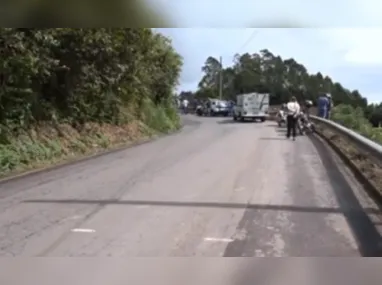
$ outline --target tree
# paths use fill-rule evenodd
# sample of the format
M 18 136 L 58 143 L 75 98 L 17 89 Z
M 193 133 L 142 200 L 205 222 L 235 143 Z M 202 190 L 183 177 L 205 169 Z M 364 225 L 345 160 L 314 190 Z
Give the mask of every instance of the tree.
M 382 103 L 378 104 L 370 104 L 365 110 L 365 115 L 373 126 L 374 127 L 382 127 Z
M 220 63 L 216 58 L 212 57 L 208 57 L 203 67 L 202 68 L 204 75 L 198 85 L 200 89 L 214 89 L 218 90 L 219 78 L 219 73 L 222 68 L 222 67 Z
M 264 48 L 260 52 L 251 54 L 247 53 L 235 55 L 233 65 L 222 70 L 223 80 L 223 96 L 227 99 L 234 99 L 237 94 L 251 92 L 269 92 L 271 96 L 271 104 L 280 104 L 287 101 L 291 95 L 296 96 L 300 101 L 309 99 L 316 103 L 319 94 L 326 93 L 331 93 L 335 105 L 344 104 L 348 104 L 355 107 L 359 106 L 363 108 L 367 107 L 367 100 L 356 90 L 352 91 L 345 89 L 339 82 L 334 82 L 330 77 L 319 72 L 316 74 L 309 74 L 305 66 L 292 58 L 284 59 Z M 204 74 L 199 84 L 196 96 L 200 98 L 215 97 L 218 95 L 218 77 L 221 66 L 218 60 L 213 57 L 208 57 L 202 69 Z
M 97 122 L 118 123 L 121 112 L 127 108 L 139 112 L 145 100 L 151 100 L 155 105 L 165 104 L 171 99 L 181 71 L 182 59 L 174 50 L 169 39 L 149 29 L 116 28 L 76 29 L 63 28 L 55 29 L 30 29 L 0 28 L 0 43 L 2 54 L 2 60 L 0 98 L 0 125 L 16 130 L 43 121 L 64 121 L 78 126 L 90 121 Z

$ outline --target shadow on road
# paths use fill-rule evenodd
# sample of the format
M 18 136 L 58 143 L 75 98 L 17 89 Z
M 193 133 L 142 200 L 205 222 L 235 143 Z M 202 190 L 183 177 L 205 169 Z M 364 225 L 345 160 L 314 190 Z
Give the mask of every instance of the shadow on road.
M 217 124 L 250 124 L 259 123 L 259 121 L 248 120 L 240 121 L 236 121 L 231 118 L 229 119 L 222 120 L 217 122 Z
M 266 127 L 273 128 L 278 128 L 278 124 L 273 122 L 270 122 L 266 124 Z
M 265 124 L 266 127 L 277 127 L 277 125 L 272 123 L 271 124 L 265 123 L 267 122 L 262 122 L 259 120 L 252 120 L 248 119 L 243 121 L 235 121 L 232 118 L 228 119 L 216 122 L 219 124 L 257 124 L 255 123 Z
M 361 204 L 335 160 L 331 153 L 328 150 L 326 145 L 318 137 L 311 137 L 311 140 L 318 152 L 327 173 L 339 206 L 342 210 L 347 222 L 351 229 L 356 240 L 361 254 L 366 257 L 382 257 L 382 238 L 375 224 L 368 215 L 368 211 L 364 210 Z M 381 212 L 381 208 L 377 211 Z
M 200 125 L 201 123 L 201 122 L 197 120 L 198 119 L 194 117 L 189 115 L 181 115 L 180 117 L 181 123 L 183 126 L 194 125 Z
M 286 128 L 280 128 L 278 127 L 275 129 L 277 133 L 280 133 L 284 134 L 288 131 L 287 130 Z
M 235 121 L 231 118 L 226 118 L 228 119 L 224 119 L 216 122 L 218 123 L 216 124 L 237 124 L 242 122 Z
M 285 136 L 283 137 L 269 137 L 259 138 L 259 140 L 265 140 L 270 141 L 275 140 L 279 141 L 283 140 L 287 140 Z
M 382 211 L 371 208 L 359 209 L 351 209 L 343 210 L 339 208 L 321 207 L 309 207 L 289 205 L 275 205 L 257 204 L 235 203 L 209 202 L 191 202 L 169 201 L 158 201 L 136 200 L 99 200 L 65 199 L 59 199 L 55 200 L 43 199 L 37 200 L 25 200 L 24 203 L 39 203 L 62 204 L 95 204 L 103 206 L 110 205 L 146 206 L 183 207 L 210 208 L 223 208 L 240 209 L 247 208 L 257 210 L 264 210 L 285 211 L 296 212 L 319 213 L 323 213 L 344 214 L 348 212 L 366 212 L 370 214 L 375 214 L 382 215 Z

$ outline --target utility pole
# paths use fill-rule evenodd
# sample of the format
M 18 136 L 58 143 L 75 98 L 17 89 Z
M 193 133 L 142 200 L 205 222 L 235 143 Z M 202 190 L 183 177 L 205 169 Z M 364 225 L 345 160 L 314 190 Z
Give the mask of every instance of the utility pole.
M 223 83 L 222 76 L 223 69 L 222 62 L 222 56 L 220 56 L 220 65 L 219 80 L 219 99 L 222 100 Z

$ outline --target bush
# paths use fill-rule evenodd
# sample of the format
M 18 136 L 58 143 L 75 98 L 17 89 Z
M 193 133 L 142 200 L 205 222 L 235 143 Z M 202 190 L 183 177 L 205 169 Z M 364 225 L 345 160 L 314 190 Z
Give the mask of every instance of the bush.
M 363 109 L 359 107 L 355 108 L 349 105 L 342 104 L 335 107 L 331 116 L 332 119 L 337 122 L 348 128 L 353 130 L 370 139 L 378 143 L 382 144 L 382 129 L 373 127 L 369 120 L 365 117 Z
M 16 128 L 23 127 L 42 120 L 65 120 L 77 123 L 93 121 L 117 123 L 121 105 L 136 104 L 140 106 L 145 99 L 150 99 L 157 105 L 170 98 L 179 76 L 181 65 L 181 58 L 173 49 L 168 39 L 148 29 L 17 29 L 0 28 L 0 42 L 2 47 L 2 84 L 0 106 L 3 110 L 0 114 L 0 124 L 10 124 Z
M 121 125 L 140 117 L 153 131 L 166 132 L 178 127 L 179 119 L 174 106 L 168 103 L 173 101 L 174 89 L 178 82 L 182 64 L 182 59 L 173 48 L 169 39 L 149 29 L 113 28 L 85 29 L 71 29 L 67 28 L 47 29 L 0 28 L 1 73 L 0 78 L 0 172 L 5 168 L 10 169 L 19 164 L 58 155 L 57 151 L 46 145 L 40 146 L 35 142 L 31 143 L 35 149 L 25 141 L 20 142 L 20 147 L 15 148 L 11 145 L 19 135 L 29 131 L 34 126 L 47 123 L 54 126 L 68 124 L 80 131 L 86 123 Z M 86 144 L 76 141 L 72 146 L 81 152 L 85 152 Z M 110 144 L 104 140 L 105 145 Z

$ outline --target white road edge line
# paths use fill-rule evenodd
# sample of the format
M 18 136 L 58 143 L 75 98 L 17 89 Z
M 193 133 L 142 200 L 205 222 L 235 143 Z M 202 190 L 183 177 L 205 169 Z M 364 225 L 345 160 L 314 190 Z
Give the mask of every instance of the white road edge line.
M 245 190 L 245 187 L 237 187 L 239 188 L 235 188 L 234 191 L 235 192 L 240 192 Z
M 203 239 L 205 240 L 203 241 L 216 242 L 232 242 L 233 240 L 234 239 L 224 238 L 219 238 L 207 237 Z
M 88 229 L 76 228 L 78 229 L 74 229 L 70 230 L 73 232 L 82 233 L 92 233 L 96 232 L 96 231 L 92 229 Z

